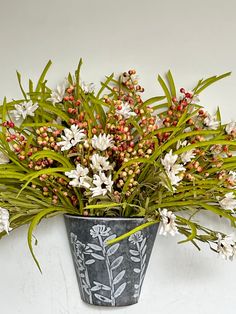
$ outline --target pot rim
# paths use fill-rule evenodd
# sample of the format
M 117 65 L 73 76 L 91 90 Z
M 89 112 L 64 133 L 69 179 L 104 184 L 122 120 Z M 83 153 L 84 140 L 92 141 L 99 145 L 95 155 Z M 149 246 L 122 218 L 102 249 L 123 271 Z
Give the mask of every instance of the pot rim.
M 100 216 L 85 216 L 73 214 L 66 214 L 68 213 L 64 214 L 64 217 L 71 218 L 81 219 L 90 220 L 96 220 L 94 219 L 103 220 L 128 220 L 126 221 L 135 220 L 141 220 L 139 221 L 145 220 L 145 217 L 114 217 L 104 216 L 106 217 Z

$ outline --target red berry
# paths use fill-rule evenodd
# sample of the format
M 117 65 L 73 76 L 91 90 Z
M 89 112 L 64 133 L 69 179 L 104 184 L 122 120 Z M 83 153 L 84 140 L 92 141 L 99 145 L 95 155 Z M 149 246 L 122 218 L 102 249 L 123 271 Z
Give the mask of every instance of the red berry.
M 185 89 L 184 88 L 180 88 L 180 92 L 183 93 L 185 93 Z
M 188 92 L 186 93 L 185 94 L 186 98 L 191 98 L 192 96 L 192 94 Z

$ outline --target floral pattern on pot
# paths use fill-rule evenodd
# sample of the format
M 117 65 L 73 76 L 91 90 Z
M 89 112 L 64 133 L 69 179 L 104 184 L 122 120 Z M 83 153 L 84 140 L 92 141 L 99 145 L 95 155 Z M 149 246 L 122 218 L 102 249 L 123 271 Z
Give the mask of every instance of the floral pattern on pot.
M 95 305 L 110 306 L 123 306 L 133 304 L 138 302 L 143 281 L 158 228 L 156 224 L 132 234 L 131 236 L 117 243 L 108 244 L 108 240 L 113 240 L 122 234 L 140 225 L 145 220 L 142 218 L 88 218 L 84 218 L 79 216 L 65 215 L 65 220 L 72 254 L 78 281 L 81 297 L 84 302 Z
M 91 243 L 84 244 L 79 241 L 74 233 L 71 233 L 71 240 L 74 250 L 74 255 L 76 256 L 78 263 L 76 270 L 81 283 L 83 298 L 85 292 L 89 297 L 89 303 L 93 305 L 93 297 L 104 303 L 110 304 L 112 306 L 116 306 L 116 300 L 125 290 L 127 283 L 122 281 L 126 271 L 125 269 L 121 269 L 114 277 L 113 271 L 121 267 L 123 260 L 123 256 L 117 254 L 120 245 L 119 243 L 109 246 L 105 243 L 109 240 L 116 238 L 116 234 L 111 234 L 111 228 L 104 225 L 94 225 L 90 230 L 90 234 L 92 238 L 97 239 L 97 244 Z M 87 267 L 95 263 L 96 261 L 105 263 L 109 281 L 109 285 L 94 280 L 91 286 Z M 116 253 L 116 257 L 111 262 L 111 257 Z

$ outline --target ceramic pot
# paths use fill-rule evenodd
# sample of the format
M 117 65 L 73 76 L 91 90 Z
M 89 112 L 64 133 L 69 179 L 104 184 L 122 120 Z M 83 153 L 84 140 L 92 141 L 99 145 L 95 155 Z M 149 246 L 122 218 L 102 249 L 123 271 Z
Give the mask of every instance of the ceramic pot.
M 78 281 L 81 297 L 84 302 L 95 305 L 110 306 L 123 306 L 137 303 L 140 295 L 142 285 L 159 224 L 156 224 L 137 232 L 129 237 L 115 244 L 107 245 L 106 241 L 117 237 L 144 223 L 144 218 L 127 218 L 87 217 L 75 216 L 66 214 L 65 219 L 66 227 L 74 264 Z

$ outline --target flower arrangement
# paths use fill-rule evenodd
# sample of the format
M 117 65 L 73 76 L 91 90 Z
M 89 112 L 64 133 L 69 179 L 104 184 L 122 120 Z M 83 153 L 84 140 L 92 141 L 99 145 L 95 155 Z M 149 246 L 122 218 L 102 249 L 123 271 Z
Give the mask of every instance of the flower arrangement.
M 199 103 L 199 94 L 210 85 L 231 74 L 229 73 L 200 80 L 192 91 L 188 92 L 182 87 L 178 97 L 171 71 L 167 73 L 166 81 L 159 76 L 157 77 L 165 95 L 143 100 L 142 95 L 144 89 L 139 83 L 135 70 L 130 70 L 116 77 L 112 74 L 103 81 L 99 90 L 95 92 L 94 84 L 87 84 L 81 80 L 80 70 L 81 60 L 74 76 L 70 74 L 54 91 L 48 87 L 45 77 L 51 63 L 47 64 L 36 85 L 30 79 L 28 93 L 22 86 L 21 75 L 17 73 L 22 99 L 9 101 L 4 100 L 0 108 L 1 121 L 0 144 L 0 237 L 25 224 L 29 224 L 28 241 L 30 249 L 36 262 L 32 247 L 32 238 L 33 230 L 41 220 L 62 213 L 86 216 L 133 217 L 146 217 L 146 223 L 110 242 L 116 242 L 152 224 L 160 222 L 159 233 L 163 235 L 180 233 L 186 237 L 182 242 L 190 241 L 200 250 L 198 242 L 208 243 L 211 250 L 219 253 L 223 258 L 232 260 L 236 252 L 236 244 L 232 234 L 228 235 L 204 226 L 198 222 L 198 214 L 210 212 L 221 218 L 222 224 L 230 222 L 235 229 L 236 187 L 236 158 L 234 152 L 236 145 L 236 122 L 222 124 L 219 108 L 215 115 L 210 115 Z

